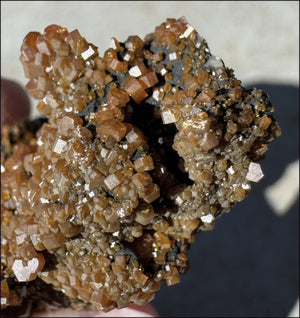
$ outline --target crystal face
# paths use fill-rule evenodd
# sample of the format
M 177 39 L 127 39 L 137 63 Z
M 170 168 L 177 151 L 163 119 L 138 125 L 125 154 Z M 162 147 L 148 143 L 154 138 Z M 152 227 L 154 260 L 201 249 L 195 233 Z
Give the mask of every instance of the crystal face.
M 47 119 L 20 123 L 12 127 L 4 127 L 2 132 L 1 181 L 2 224 L 1 239 L 2 248 L 1 297 L 2 308 L 8 308 L 35 297 L 30 286 L 39 286 L 39 297 L 62 305 L 80 309 L 109 310 L 126 306 L 131 302 L 141 305 L 151 301 L 164 280 L 169 286 L 180 282 L 180 275 L 188 270 L 189 265 L 186 253 L 197 231 L 213 230 L 216 217 L 229 210 L 236 203 L 244 199 L 250 190 L 250 181 L 257 182 L 264 176 L 257 161 L 262 159 L 269 143 L 280 135 L 280 129 L 273 116 L 274 110 L 266 94 L 258 89 L 245 89 L 230 68 L 225 67 L 221 59 L 211 55 L 206 42 L 184 18 L 168 19 L 142 40 L 137 36 L 131 36 L 123 43 L 113 38 L 103 57 L 98 56 L 97 47 L 90 43 L 76 30 L 69 33 L 66 29 L 56 25 L 47 26 L 43 34 L 31 31 L 23 41 L 20 60 L 28 80 L 27 91 L 38 100 L 38 109 Z M 21 282 L 28 282 L 28 288 L 20 292 Z

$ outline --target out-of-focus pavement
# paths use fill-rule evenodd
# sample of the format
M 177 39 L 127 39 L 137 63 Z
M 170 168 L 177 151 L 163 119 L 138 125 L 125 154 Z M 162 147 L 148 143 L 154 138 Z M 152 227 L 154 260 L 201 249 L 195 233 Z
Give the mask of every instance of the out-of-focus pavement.
M 247 83 L 261 81 L 272 83 L 298 84 L 299 76 L 299 30 L 299 3 L 295 1 L 191 1 L 120 1 L 1 1 L 1 40 L 2 50 L 1 54 L 2 70 L 2 75 L 17 80 L 22 83 L 26 83 L 18 58 L 20 46 L 25 35 L 30 31 L 42 31 L 48 24 L 58 24 L 64 26 L 69 30 L 77 28 L 86 39 L 98 46 L 100 53 L 105 51 L 112 36 L 122 41 L 126 40 L 128 36 L 136 34 L 142 38 L 167 18 L 185 16 L 189 22 L 207 40 L 212 53 L 222 58 L 227 66 L 233 68 L 237 77 Z
M 298 290 L 299 280 L 299 235 L 298 216 L 299 199 L 299 9 L 298 1 L 134 1 L 1 1 L 1 75 L 25 85 L 26 81 L 19 59 L 20 46 L 25 35 L 30 31 L 42 31 L 48 24 L 58 24 L 66 27 L 70 31 L 78 27 L 80 33 L 99 48 L 100 54 L 105 51 L 112 36 L 124 42 L 129 35 L 138 35 L 142 38 L 167 18 L 185 16 L 188 21 L 207 41 L 212 53 L 222 58 L 227 66 L 233 68 L 238 79 L 242 80 L 244 85 L 262 87 L 269 95 L 275 107 L 275 115 L 284 133 L 271 147 L 262 166 L 266 175 L 260 184 L 254 184 L 249 197 L 217 222 L 215 231 L 200 233 L 190 251 L 191 269 L 182 279 L 181 284 L 169 287 L 164 286 L 153 302 L 161 316 L 299 316 Z M 36 102 L 31 100 L 34 107 Z

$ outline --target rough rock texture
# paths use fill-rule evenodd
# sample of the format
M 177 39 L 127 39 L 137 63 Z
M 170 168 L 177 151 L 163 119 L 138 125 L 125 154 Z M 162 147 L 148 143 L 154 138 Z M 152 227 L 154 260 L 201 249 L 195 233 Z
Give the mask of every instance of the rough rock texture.
M 3 129 L 1 216 L 2 223 L 1 294 L 1 308 L 19 305 L 24 299 L 31 299 L 38 293 L 43 294 L 60 293 L 62 305 L 80 309 L 86 308 L 108 311 L 115 307 L 122 308 L 132 302 L 141 305 L 151 301 L 164 280 L 169 286 L 180 281 L 179 274 L 187 272 L 189 265 L 186 253 L 197 231 L 213 230 L 215 218 L 245 198 L 250 189 L 250 181 L 257 182 L 264 176 L 257 161 L 263 158 L 268 144 L 280 135 L 280 129 L 273 117 L 273 108 L 266 94 L 258 89 L 246 90 L 221 60 L 210 53 L 206 42 L 185 19 L 168 19 L 142 41 L 138 36 L 130 36 L 124 44 L 113 38 L 103 57 L 98 56 L 97 48 L 86 40 L 77 30 L 70 32 L 57 25 L 48 26 L 43 33 L 31 32 L 24 39 L 20 57 L 28 82 L 25 89 L 39 101 L 37 108 L 47 118 L 43 121 L 21 124 Z

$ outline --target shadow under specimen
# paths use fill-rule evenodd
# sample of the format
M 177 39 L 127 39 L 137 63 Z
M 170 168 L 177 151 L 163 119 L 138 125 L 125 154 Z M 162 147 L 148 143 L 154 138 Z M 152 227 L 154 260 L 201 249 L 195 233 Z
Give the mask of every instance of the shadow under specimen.
M 249 316 L 286 316 L 294 304 L 298 296 L 299 280 L 299 200 L 292 206 L 288 213 L 282 216 L 277 216 L 267 203 L 264 196 L 264 189 L 278 180 L 288 164 L 299 158 L 299 88 L 291 86 L 256 83 L 252 86 L 260 88 L 268 94 L 275 108 L 275 116 L 282 130 L 282 134 L 277 141 L 270 145 L 265 158 L 261 163 L 265 176 L 259 184 L 253 184 L 252 189 L 247 198 L 231 210 L 229 214 L 218 219 L 214 231 L 198 233 L 196 239 L 189 252 L 191 268 L 186 275 L 181 277 L 181 283 L 170 287 L 163 286 L 152 303 L 162 317 L 167 316 L 216 316 L 220 317 Z

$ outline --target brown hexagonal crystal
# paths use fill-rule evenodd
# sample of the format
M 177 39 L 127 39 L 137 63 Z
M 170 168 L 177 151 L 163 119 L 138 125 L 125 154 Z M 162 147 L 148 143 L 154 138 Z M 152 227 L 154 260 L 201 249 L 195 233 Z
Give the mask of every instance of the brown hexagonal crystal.
M 99 57 L 97 48 L 86 40 L 77 29 L 71 32 L 57 25 L 48 26 L 43 33 L 30 32 L 23 41 L 20 57 L 28 83 L 25 89 L 35 98 L 39 100 L 37 108 L 46 118 L 18 123 L 10 127 L 4 126 L 2 132 L 1 177 L 1 304 L 4 313 L 27 303 L 39 303 L 39 308 L 62 306 L 70 306 L 75 309 L 101 310 L 106 311 L 127 306 L 131 302 L 141 305 L 151 301 L 163 282 L 170 286 L 180 282 L 180 273 L 184 273 L 189 269 L 187 252 L 197 232 L 213 229 L 216 218 L 246 197 L 251 188 L 250 182 L 258 182 L 264 175 L 258 162 L 264 155 L 268 144 L 280 135 L 280 129 L 273 115 L 274 110 L 266 94 L 258 89 L 246 89 L 221 60 L 210 53 L 206 42 L 184 18 L 168 19 L 142 40 L 137 36 L 131 36 L 123 43 L 113 38 L 103 57 Z

